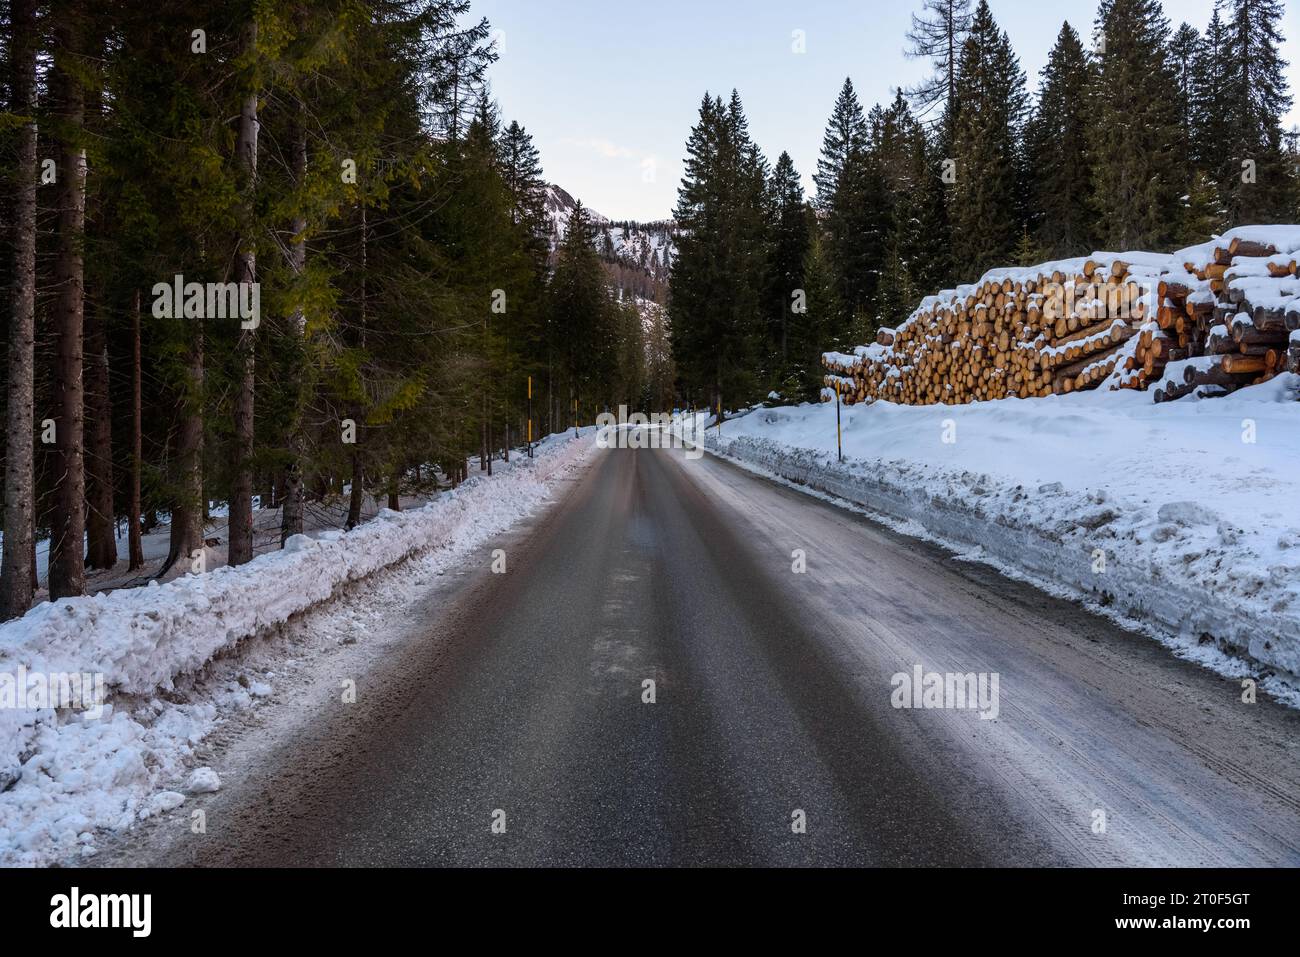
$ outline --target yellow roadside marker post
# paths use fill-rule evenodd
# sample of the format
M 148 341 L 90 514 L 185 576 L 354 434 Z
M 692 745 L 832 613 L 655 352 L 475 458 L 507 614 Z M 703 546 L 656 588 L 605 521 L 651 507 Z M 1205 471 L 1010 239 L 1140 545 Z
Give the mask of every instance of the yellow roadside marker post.
M 837 439 L 838 461 L 842 463 L 843 459 L 842 446 L 841 407 L 840 398 L 841 390 L 839 381 L 837 378 L 835 383 L 836 403 Z

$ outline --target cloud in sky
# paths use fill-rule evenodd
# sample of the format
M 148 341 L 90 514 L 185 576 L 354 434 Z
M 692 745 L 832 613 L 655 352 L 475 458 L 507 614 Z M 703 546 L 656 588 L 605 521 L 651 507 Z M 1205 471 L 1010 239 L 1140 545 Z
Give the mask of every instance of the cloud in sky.
M 589 138 L 584 140 L 570 139 L 563 141 L 572 146 L 589 149 L 603 157 L 611 159 L 638 159 L 642 158 L 641 154 L 630 148 L 618 145 L 608 140 L 599 138 Z

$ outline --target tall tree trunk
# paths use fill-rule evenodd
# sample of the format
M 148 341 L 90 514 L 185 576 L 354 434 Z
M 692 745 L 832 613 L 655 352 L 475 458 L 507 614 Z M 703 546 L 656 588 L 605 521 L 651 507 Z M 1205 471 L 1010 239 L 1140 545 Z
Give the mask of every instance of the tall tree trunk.
M 286 473 L 285 494 L 282 506 L 281 548 L 292 536 L 304 533 L 302 464 L 305 457 L 302 422 L 302 411 L 307 401 L 306 390 L 308 378 L 304 370 L 299 377 L 299 395 L 295 410 L 296 421 L 289 434 L 290 460 Z M 304 187 L 307 168 L 307 143 L 303 104 L 299 101 L 293 129 L 292 158 L 294 180 L 300 194 Z M 304 233 L 308 224 L 302 215 L 297 215 L 290 225 L 295 235 L 288 252 L 289 266 L 295 277 L 301 277 L 305 269 L 307 251 Z M 290 318 L 291 330 L 299 337 L 301 346 L 305 350 L 305 315 L 299 307 Z
M 172 506 L 168 556 L 157 576 L 164 576 L 178 560 L 190 561 L 196 552 L 204 547 L 204 500 L 202 466 L 204 427 L 202 415 L 205 371 L 204 356 L 203 324 L 201 320 L 183 320 L 191 323 L 185 389 L 181 398 L 181 417 L 176 440 L 176 498 Z
M 234 403 L 234 471 L 229 503 L 228 564 L 235 567 L 250 562 L 253 556 L 253 519 L 252 506 L 253 484 L 255 356 L 255 329 L 241 329 L 237 350 L 240 372 Z M 253 209 L 252 196 L 256 180 L 258 139 L 257 90 L 248 91 L 241 105 L 235 150 L 237 163 L 245 175 L 245 230 L 252 229 Z M 249 284 L 256 282 L 256 258 L 252 235 L 242 235 L 236 263 L 236 283 Z M 244 51 L 251 55 L 257 44 L 257 24 L 253 21 L 245 26 Z
M 346 524 L 346 529 L 350 530 L 358 526 L 361 522 L 364 491 L 364 475 L 361 458 L 358 450 L 354 447 L 351 456 L 351 479 L 348 514 Z
M 135 571 L 144 565 L 141 531 L 141 515 L 142 507 L 141 484 L 143 459 L 142 442 L 142 386 L 141 309 L 140 293 L 138 289 L 134 292 L 132 316 L 132 445 L 128 518 L 128 536 L 129 570 Z
M 51 84 L 58 126 L 56 134 L 58 196 L 58 241 L 54 276 L 58 293 L 54 311 L 55 357 L 53 384 L 56 412 L 56 438 L 54 458 L 55 500 L 51 532 L 49 590 L 51 600 L 85 594 L 84 542 L 85 514 L 83 341 L 84 291 L 85 152 L 80 142 L 85 113 L 85 91 L 74 75 L 72 60 L 80 51 L 80 11 L 63 9 L 57 4 L 53 15 L 56 49 Z
M 361 524 L 364 489 L 364 472 L 361 451 L 361 429 L 363 410 L 358 402 L 351 406 L 351 417 L 357 429 L 351 454 L 351 484 L 346 528 L 350 530 Z M 368 270 L 368 223 L 367 208 L 363 202 L 360 209 L 361 219 L 360 252 L 361 266 L 359 317 L 359 344 L 363 354 L 366 347 L 366 331 L 368 320 L 368 288 L 366 279 Z
M 38 43 L 35 0 L 12 0 L 10 57 L 12 69 L 10 113 L 27 118 L 18 135 L 17 167 L 14 171 L 14 279 L 12 310 L 9 318 L 4 528 L 3 554 L 0 558 L 0 620 L 22 616 L 30 607 L 34 592 L 33 571 L 35 507 L 34 494 L 34 338 L 37 157 L 37 132 L 34 118 Z
M 85 371 L 87 517 L 87 564 L 90 568 L 109 569 L 115 566 L 117 561 L 114 521 L 114 489 L 112 455 L 112 421 L 106 322 L 101 303 L 93 303 L 86 312 L 85 329 L 86 366 Z

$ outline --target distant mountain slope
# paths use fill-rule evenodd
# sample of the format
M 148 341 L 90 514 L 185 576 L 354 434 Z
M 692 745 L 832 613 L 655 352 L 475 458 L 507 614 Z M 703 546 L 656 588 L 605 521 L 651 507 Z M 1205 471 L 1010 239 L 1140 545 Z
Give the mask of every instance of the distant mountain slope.
M 672 220 L 643 223 L 627 220 L 615 221 L 588 207 L 588 212 L 596 226 L 596 248 L 609 268 L 612 286 L 641 299 L 666 302 L 668 282 L 672 264 L 676 257 L 676 222 Z M 548 185 L 545 206 L 551 221 L 551 241 L 553 250 L 562 240 L 567 230 L 569 219 L 578 201 L 567 191 L 557 185 Z

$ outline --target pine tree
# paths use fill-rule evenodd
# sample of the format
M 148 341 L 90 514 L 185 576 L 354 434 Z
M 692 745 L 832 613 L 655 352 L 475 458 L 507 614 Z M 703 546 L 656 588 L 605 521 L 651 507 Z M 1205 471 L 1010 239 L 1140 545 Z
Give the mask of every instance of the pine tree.
M 1027 267 L 1041 263 L 1047 258 L 1042 248 L 1035 242 L 1027 227 L 1023 230 L 1013 255 L 1012 261 L 1016 266 Z
M 1218 189 L 1207 173 L 1197 169 L 1193 174 L 1188 193 L 1184 196 L 1181 205 L 1178 234 L 1175 240 L 1177 246 L 1184 247 L 1205 242 L 1207 237 L 1218 235 L 1226 229 L 1226 212 L 1222 205 Z
M 1214 182 L 1219 182 L 1224 164 L 1224 145 L 1229 137 L 1226 68 L 1227 64 L 1228 32 L 1220 14 L 1221 0 L 1216 0 L 1211 18 L 1194 54 L 1190 72 L 1191 95 L 1185 106 L 1191 129 L 1190 154 L 1194 168 L 1206 171 Z
M 575 401 L 587 409 L 594 403 L 606 404 L 611 397 L 603 391 L 604 377 L 615 360 L 611 352 L 612 339 L 609 327 L 613 313 L 601 263 L 594 246 L 595 232 L 586 209 L 579 200 L 570 217 L 565 238 L 558 252 L 555 271 L 550 284 L 548 299 L 550 338 L 558 355 L 569 408 Z
M 1196 63 L 1203 41 L 1199 33 L 1187 23 L 1181 23 L 1170 37 L 1168 48 L 1168 62 L 1180 106 L 1177 112 L 1177 138 L 1168 144 L 1168 148 L 1180 161 L 1180 180 L 1189 191 L 1198 171 L 1193 144 L 1198 134 L 1197 125 L 1197 105 L 1193 103 L 1196 95 Z
M 476 135 L 482 137 L 482 147 L 488 151 L 495 163 L 500 163 L 499 144 L 502 133 L 499 108 L 486 88 L 479 97 L 472 124 Z
M 791 382 L 786 389 L 806 401 L 815 401 L 821 393 L 824 374 L 820 359 L 824 351 L 843 350 L 852 347 L 847 332 L 836 335 L 835 328 L 841 309 L 835 298 L 833 271 L 829 262 L 825 242 L 817 231 L 813 231 L 804 266 L 804 285 L 807 296 L 807 309 L 790 327 Z
M 714 249 L 721 241 L 723 225 L 718 183 L 722 175 L 721 102 L 706 94 L 699 108 L 698 120 L 687 139 L 684 175 L 679 190 L 675 216 L 681 230 L 678 242 L 678 254 L 671 271 L 670 332 L 673 356 L 687 397 L 698 398 L 700 391 L 716 378 L 710 367 L 710 352 L 715 336 L 711 305 L 721 286 Z
M 835 301 L 840 311 L 833 324 L 841 334 L 856 322 L 863 330 L 871 324 L 884 246 L 889 229 L 887 189 L 879 153 L 872 148 L 872 132 L 850 81 L 846 79 L 827 126 L 814 182 L 817 187 L 816 204 L 827 243 L 826 259 L 834 273 Z
M 646 303 L 647 313 L 645 327 L 645 373 L 647 397 L 647 407 L 649 411 L 665 411 L 675 407 L 676 375 L 672 351 L 671 339 L 666 311 L 657 303 Z
M 1226 124 L 1227 141 L 1221 146 L 1227 162 L 1220 178 L 1230 224 L 1277 221 L 1287 215 L 1293 188 L 1291 171 L 1285 157 L 1280 119 L 1289 109 L 1292 102 L 1284 73 L 1286 64 L 1278 50 L 1283 40 L 1279 24 L 1286 9 L 1282 0 L 1231 0 L 1227 25 L 1227 45 L 1224 54 L 1224 100 L 1228 112 Z
M 915 246 L 911 254 L 911 273 L 918 289 L 930 293 L 951 286 L 955 281 L 951 232 L 947 201 L 948 186 L 943 181 L 941 158 L 937 139 L 922 132 L 913 146 L 913 155 L 915 191 L 909 201 L 911 215 L 915 217 Z
M 1032 187 L 1028 226 L 1036 243 L 1046 256 L 1053 259 L 1087 254 L 1093 247 L 1092 170 L 1087 141 L 1089 108 L 1088 93 L 1088 63 L 1079 36 L 1068 23 L 1064 23 L 1042 73 L 1039 100 L 1026 132 L 1026 156 Z
M 790 374 L 790 327 L 797 314 L 794 310 L 803 307 L 799 293 L 803 290 L 804 264 L 810 241 L 810 217 L 799 176 L 788 153 L 782 152 L 772 174 L 770 189 L 773 206 L 773 230 L 769 276 L 771 285 L 768 295 L 769 337 L 768 349 L 773 358 L 774 378 L 779 384 L 788 381 Z
M 817 193 L 815 203 L 821 209 L 828 208 L 837 190 L 840 177 L 851 156 L 866 148 L 868 131 L 864 115 L 850 79 L 846 79 L 836 102 L 825 132 L 817 171 L 814 177 Z
M 1020 157 L 1022 129 L 1026 104 L 1024 76 L 1006 34 L 997 27 L 986 0 L 981 0 L 960 57 L 957 84 L 957 119 L 953 136 L 957 179 L 951 190 L 949 207 L 952 224 L 954 253 L 958 270 L 973 279 L 992 266 L 1010 259 L 1023 227 L 1024 189 Z
M 500 138 L 498 148 L 503 179 L 512 199 L 511 219 L 514 223 L 524 228 L 536 243 L 538 250 L 545 253 L 549 227 L 545 211 L 545 186 L 539 152 L 527 131 L 516 121 L 512 121 Z
M 881 291 L 876 313 L 878 325 L 894 326 L 915 308 L 920 289 L 939 289 L 947 279 L 948 239 L 943 210 L 942 184 L 932 159 L 930 142 L 924 127 L 916 120 L 900 90 L 887 110 L 873 110 L 876 119 L 872 126 L 872 149 L 881 162 L 886 194 L 888 233 L 885 243 L 887 260 L 881 279 Z
M 877 296 L 886 247 L 893 225 L 890 214 L 888 191 L 880 155 L 863 147 L 849 154 L 834 194 L 825 215 L 825 234 L 840 313 L 833 327 L 837 335 L 851 330 L 850 335 L 863 341 L 873 336 L 877 325 Z
M 1196 62 L 1203 43 L 1200 33 L 1184 21 L 1173 33 L 1169 42 L 1169 61 L 1180 103 L 1186 107 L 1180 117 L 1186 135 L 1190 141 L 1195 118 L 1196 74 Z
M 1177 217 L 1171 214 L 1186 191 L 1186 167 L 1180 154 L 1169 145 L 1179 143 L 1179 110 L 1176 82 L 1168 60 L 1169 25 L 1157 0 L 1103 0 L 1096 24 L 1105 39 L 1097 58 L 1089 99 L 1092 106 L 1089 142 L 1095 157 L 1093 202 L 1098 215 L 1098 242 L 1108 249 L 1168 249 L 1178 226 Z
M 899 324 L 916 308 L 921 296 L 912 276 L 909 263 L 901 252 L 903 236 L 897 230 L 889 237 L 877 302 L 876 327 L 893 327 Z
M 670 324 L 678 370 L 688 395 L 712 407 L 722 399 L 746 401 L 759 395 L 762 347 L 766 329 L 764 308 L 767 279 L 769 224 L 767 165 L 751 138 L 738 94 L 733 93 L 729 104 L 706 96 L 687 145 L 686 169 L 680 190 L 676 216 L 680 230 L 678 256 L 673 265 Z

